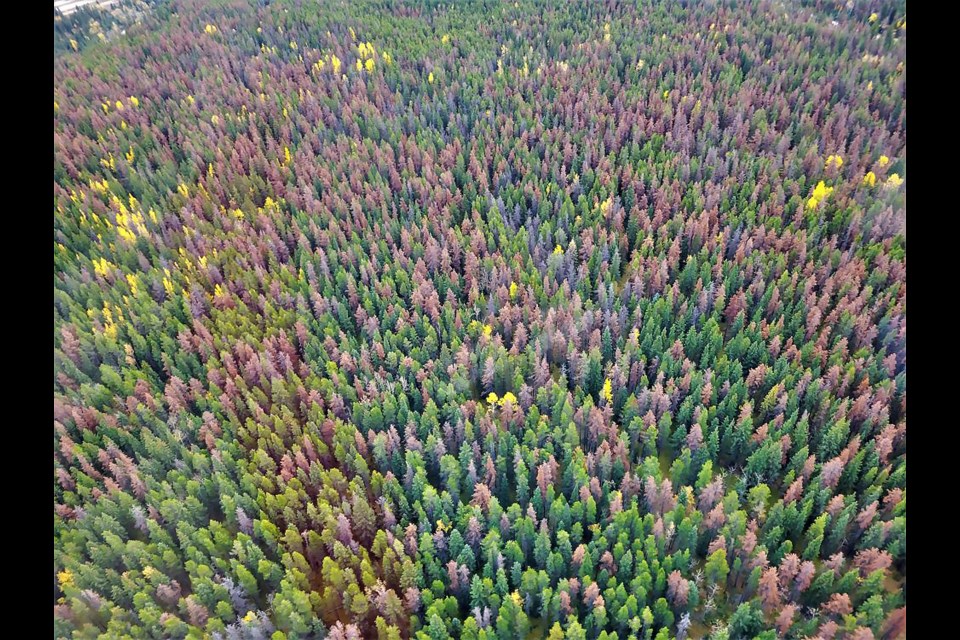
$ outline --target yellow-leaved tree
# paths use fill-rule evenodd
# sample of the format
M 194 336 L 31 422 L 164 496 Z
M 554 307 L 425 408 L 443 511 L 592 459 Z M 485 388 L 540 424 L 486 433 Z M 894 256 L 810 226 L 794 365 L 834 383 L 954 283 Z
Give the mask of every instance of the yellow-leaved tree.
M 832 187 L 827 187 L 822 179 L 815 187 L 807 202 L 808 208 L 813 209 L 817 207 L 823 200 L 833 192 L 834 188 Z
M 608 377 L 604 382 L 601 394 L 607 403 L 612 403 L 613 398 L 612 391 L 612 382 Z

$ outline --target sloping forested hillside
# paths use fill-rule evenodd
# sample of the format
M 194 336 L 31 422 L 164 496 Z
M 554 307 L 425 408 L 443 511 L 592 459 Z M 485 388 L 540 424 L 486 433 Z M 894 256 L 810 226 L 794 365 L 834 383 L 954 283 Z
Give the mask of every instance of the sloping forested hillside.
M 54 67 L 54 625 L 57 638 L 378 639 L 886 639 L 906 637 L 905 3 L 896 1 L 518 2 L 162 0 L 115 36 L 76 38 L 63 26 Z

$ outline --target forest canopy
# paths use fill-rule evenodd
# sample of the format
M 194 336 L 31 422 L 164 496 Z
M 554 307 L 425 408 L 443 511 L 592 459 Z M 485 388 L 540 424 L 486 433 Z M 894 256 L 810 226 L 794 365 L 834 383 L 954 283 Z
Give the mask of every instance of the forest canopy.
M 87 13 L 54 25 L 54 636 L 59 638 L 596 640 L 905 638 L 906 458 L 905 3 L 754 0 L 689 2 L 163 0 L 121 4 L 130 18 L 105 36 Z

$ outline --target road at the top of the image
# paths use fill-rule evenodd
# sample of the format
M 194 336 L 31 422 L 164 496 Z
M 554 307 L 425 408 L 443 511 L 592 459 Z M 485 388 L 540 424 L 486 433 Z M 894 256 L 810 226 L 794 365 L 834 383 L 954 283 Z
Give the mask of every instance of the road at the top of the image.
M 82 8 L 89 5 L 97 5 L 104 7 L 114 4 L 120 0 L 54 0 L 54 7 L 59 10 L 62 15 L 69 15 Z

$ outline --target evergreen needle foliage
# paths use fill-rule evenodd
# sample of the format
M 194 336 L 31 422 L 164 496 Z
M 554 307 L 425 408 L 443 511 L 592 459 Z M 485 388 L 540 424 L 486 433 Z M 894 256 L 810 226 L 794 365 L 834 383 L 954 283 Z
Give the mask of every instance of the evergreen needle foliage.
M 56 638 L 486 639 L 897 638 L 905 634 L 905 189 L 905 4 L 901 2 L 603 2 L 352 0 L 345 2 L 163 0 L 101 39 L 82 19 L 58 22 L 54 71 L 54 622 Z

